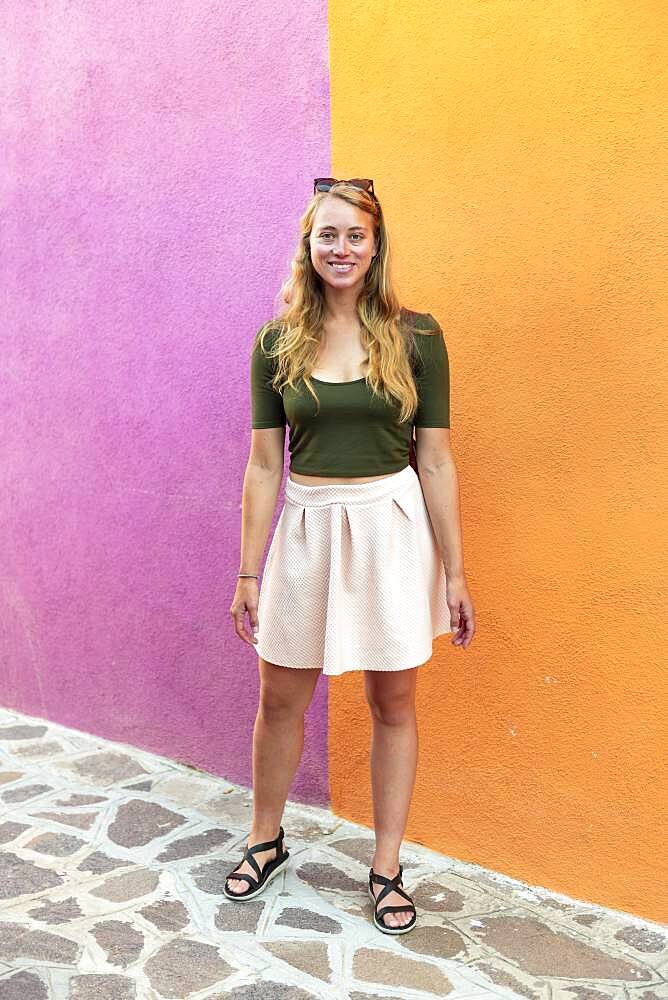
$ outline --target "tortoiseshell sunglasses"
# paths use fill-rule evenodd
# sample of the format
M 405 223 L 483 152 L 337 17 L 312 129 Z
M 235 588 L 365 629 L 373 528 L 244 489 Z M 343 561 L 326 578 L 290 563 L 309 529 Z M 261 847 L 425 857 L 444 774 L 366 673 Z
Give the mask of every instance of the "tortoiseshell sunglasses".
M 374 199 L 376 198 L 373 186 L 373 180 L 366 178 L 356 178 L 344 180 L 339 180 L 335 178 L 327 177 L 329 178 L 318 178 L 314 179 L 314 194 L 319 191 L 328 192 L 332 186 L 338 183 L 346 183 L 368 192 Z

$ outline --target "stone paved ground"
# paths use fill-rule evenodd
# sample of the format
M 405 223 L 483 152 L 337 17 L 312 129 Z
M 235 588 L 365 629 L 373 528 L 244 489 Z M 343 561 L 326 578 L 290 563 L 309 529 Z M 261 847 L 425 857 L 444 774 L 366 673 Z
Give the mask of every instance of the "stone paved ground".
M 142 751 L 0 709 L 0 1000 L 194 1000 L 232 996 L 237 1000 L 397 1000 L 527 998 L 534 1000 L 668 1000 L 668 927 L 551 894 L 406 842 L 402 851 L 406 887 L 415 894 L 420 926 L 407 935 L 391 938 L 375 930 L 365 884 L 373 848 L 371 832 L 322 810 L 288 803 L 284 820 L 291 865 L 258 900 L 234 904 L 221 894 L 225 873 L 238 861 L 246 840 L 250 814 L 250 793 L 221 779 Z

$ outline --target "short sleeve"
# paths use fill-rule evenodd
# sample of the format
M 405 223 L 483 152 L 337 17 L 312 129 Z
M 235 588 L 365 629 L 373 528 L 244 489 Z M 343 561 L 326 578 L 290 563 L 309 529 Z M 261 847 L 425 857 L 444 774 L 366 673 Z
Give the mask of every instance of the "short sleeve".
M 450 427 L 450 389 L 449 360 L 445 338 L 438 322 L 429 314 L 432 330 L 429 334 L 417 334 L 415 338 L 420 359 L 416 375 L 416 383 L 419 399 L 419 404 L 413 422 L 415 427 Z
M 281 394 L 271 386 L 271 382 L 274 373 L 273 359 L 268 357 L 260 347 L 260 336 L 264 326 L 256 335 L 251 355 L 250 366 L 251 408 L 251 427 L 256 429 L 285 426 L 287 422 Z M 265 338 L 265 347 L 271 345 L 272 339 L 268 334 Z

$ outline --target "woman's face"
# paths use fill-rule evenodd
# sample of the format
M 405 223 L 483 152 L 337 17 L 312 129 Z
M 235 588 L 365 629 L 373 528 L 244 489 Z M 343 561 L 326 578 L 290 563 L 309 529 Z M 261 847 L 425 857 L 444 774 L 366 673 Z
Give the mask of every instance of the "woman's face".
M 333 196 L 324 198 L 317 209 L 309 241 L 312 263 L 317 272 L 327 284 L 334 288 L 349 288 L 362 283 L 376 251 L 372 216 L 338 197 Z

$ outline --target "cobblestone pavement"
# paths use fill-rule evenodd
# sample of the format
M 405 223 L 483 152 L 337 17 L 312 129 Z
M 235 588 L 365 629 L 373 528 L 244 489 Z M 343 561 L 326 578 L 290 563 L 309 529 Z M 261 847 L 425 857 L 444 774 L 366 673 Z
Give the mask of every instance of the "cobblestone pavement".
M 536 1000 L 668 1000 L 668 927 L 558 896 L 406 842 L 402 848 L 406 889 L 415 895 L 419 925 L 409 934 L 392 938 L 375 930 L 365 884 L 373 849 L 372 832 L 323 810 L 288 803 L 283 820 L 290 865 L 257 900 L 235 904 L 222 894 L 225 873 L 239 861 L 249 830 L 251 793 L 217 777 L 131 747 L 0 709 L 0 1000 L 194 1000 L 232 996 L 237 1000 L 397 1000 L 525 998 Z

